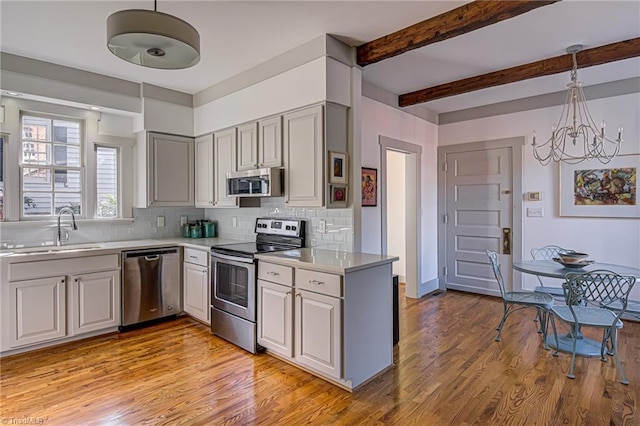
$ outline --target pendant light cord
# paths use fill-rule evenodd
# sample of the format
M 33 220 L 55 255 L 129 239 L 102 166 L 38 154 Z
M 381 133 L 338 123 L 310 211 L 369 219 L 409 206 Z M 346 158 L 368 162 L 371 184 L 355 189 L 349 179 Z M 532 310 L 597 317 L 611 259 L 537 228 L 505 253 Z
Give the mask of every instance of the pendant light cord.
M 154 12 L 157 12 L 157 0 L 154 0 Z

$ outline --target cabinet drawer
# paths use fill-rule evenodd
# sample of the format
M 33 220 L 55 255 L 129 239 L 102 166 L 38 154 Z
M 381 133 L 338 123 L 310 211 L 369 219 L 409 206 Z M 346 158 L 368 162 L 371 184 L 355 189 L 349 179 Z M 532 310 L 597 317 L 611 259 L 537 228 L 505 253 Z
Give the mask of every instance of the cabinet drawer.
M 119 254 L 106 254 L 108 255 L 84 256 L 79 256 L 75 258 L 69 258 L 37 261 L 14 263 L 9 266 L 9 281 L 15 281 L 47 277 L 58 275 L 70 275 L 108 270 L 119 269 Z
M 291 267 L 274 264 L 261 261 L 258 264 L 258 278 L 280 284 L 289 286 L 293 286 L 293 272 Z
M 337 275 L 301 269 L 296 268 L 296 273 L 295 280 L 297 288 L 303 289 L 335 297 L 342 297 L 341 275 Z
M 185 247 L 184 250 L 184 261 L 190 263 L 196 264 L 198 265 L 207 267 L 208 265 L 209 252 L 202 251 L 189 248 Z

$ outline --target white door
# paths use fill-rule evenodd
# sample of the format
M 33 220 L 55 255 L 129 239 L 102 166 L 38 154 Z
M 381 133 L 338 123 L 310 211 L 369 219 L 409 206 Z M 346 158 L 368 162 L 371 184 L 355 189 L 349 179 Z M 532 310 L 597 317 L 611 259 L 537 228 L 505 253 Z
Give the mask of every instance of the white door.
M 302 290 L 296 290 L 295 313 L 295 356 L 296 362 L 333 378 L 340 379 L 342 374 L 341 316 L 341 299 Z
M 183 265 L 184 307 L 184 311 L 191 316 L 204 322 L 210 325 L 209 315 L 210 311 L 209 292 L 209 269 L 206 267 L 185 262 Z
M 120 324 L 120 270 L 85 274 L 71 277 L 71 289 L 70 302 L 71 310 L 70 317 L 71 335 L 94 331 L 117 326 Z
M 48 278 L 13 282 L 9 282 L 10 296 L 10 326 L 11 330 L 10 345 L 12 347 L 37 343 L 66 336 L 66 284 L 65 277 L 54 277 Z
M 258 335 L 257 340 L 259 344 L 273 352 L 275 352 L 289 358 L 293 357 L 293 336 L 292 332 L 293 320 L 292 288 L 261 280 L 258 280 Z
M 214 167 L 213 144 L 213 135 L 209 134 L 195 139 L 195 207 L 212 207 L 214 200 Z
M 488 148 L 478 148 L 446 153 L 445 160 L 446 199 L 445 204 L 445 272 L 444 276 L 446 288 L 485 294 L 500 295 L 499 290 L 488 260 L 486 250 L 498 252 L 507 290 L 512 288 L 511 280 L 513 217 L 513 149 L 509 147 Z

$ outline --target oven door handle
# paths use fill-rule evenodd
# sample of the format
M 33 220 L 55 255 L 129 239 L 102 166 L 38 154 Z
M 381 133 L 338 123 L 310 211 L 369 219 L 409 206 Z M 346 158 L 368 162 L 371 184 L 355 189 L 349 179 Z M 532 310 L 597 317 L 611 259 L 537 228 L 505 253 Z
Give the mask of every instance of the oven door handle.
M 212 252 L 211 255 L 212 257 L 230 261 L 235 262 L 240 262 L 249 264 L 253 264 L 254 263 L 254 259 L 245 258 L 241 257 L 237 257 L 228 255 L 220 254 L 221 253 Z

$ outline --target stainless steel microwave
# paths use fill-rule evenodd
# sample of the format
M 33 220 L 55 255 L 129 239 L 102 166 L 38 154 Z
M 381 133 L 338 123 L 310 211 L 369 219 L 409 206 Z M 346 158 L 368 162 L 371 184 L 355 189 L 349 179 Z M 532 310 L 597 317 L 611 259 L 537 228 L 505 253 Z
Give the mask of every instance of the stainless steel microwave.
M 263 168 L 250 170 L 234 172 L 228 172 L 226 175 L 227 196 L 244 197 L 275 197 L 282 196 L 284 170 L 281 168 Z

